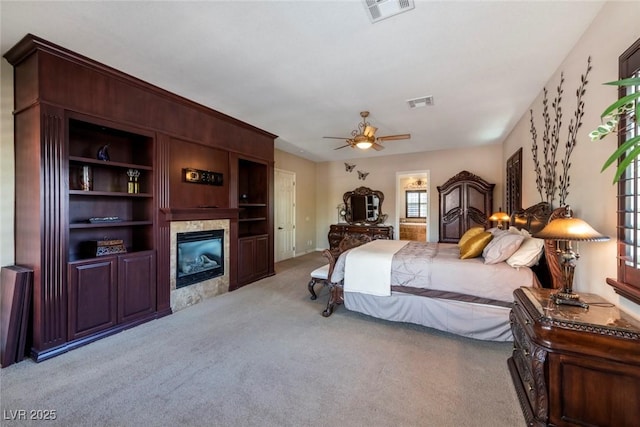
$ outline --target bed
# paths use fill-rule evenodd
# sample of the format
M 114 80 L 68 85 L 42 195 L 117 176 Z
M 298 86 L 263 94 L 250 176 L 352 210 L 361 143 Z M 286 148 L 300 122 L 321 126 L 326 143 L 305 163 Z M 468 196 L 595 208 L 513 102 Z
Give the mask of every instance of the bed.
M 545 241 L 541 250 L 542 256 L 535 266 L 511 266 L 505 260 L 486 265 L 483 256 L 460 260 L 460 248 L 458 244 L 385 240 L 376 240 L 342 252 L 331 264 L 331 288 L 329 302 L 323 314 L 327 318 L 341 302 L 347 309 L 385 320 L 413 323 L 476 339 L 494 341 L 512 341 L 509 319 L 514 290 L 522 286 L 544 286 L 556 288 L 561 286 L 561 275 L 553 242 Z M 497 231 L 493 233 L 516 233 L 520 230 L 526 230 L 532 234 L 542 229 L 547 222 L 561 214 L 562 208 L 553 212 L 548 204 L 541 203 L 512 214 L 510 225 L 515 229 Z

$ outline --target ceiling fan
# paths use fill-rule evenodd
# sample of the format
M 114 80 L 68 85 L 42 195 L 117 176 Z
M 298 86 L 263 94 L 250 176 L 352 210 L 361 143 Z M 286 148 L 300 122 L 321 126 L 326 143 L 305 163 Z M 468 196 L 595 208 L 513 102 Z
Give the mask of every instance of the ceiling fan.
M 409 134 L 401 134 L 375 137 L 376 127 L 371 126 L 366 120 L 369 115 L 369 111 L 363 111 L 359 114 L 362 118 L 362 122 L 358 124 L 358 129 L 353 130 L 351 133 L 351 137 L 334 137 L 326 136 L 322 138 L 335 139 L 342 139 L 346 141 L 346 145 L 334 149 L 336 150 L 347 147 L 365 149 L 372 148 L 375 150 L 379 151 L 385 148 L 385 147 L 377 142 L 410 139 L 411 135 Z

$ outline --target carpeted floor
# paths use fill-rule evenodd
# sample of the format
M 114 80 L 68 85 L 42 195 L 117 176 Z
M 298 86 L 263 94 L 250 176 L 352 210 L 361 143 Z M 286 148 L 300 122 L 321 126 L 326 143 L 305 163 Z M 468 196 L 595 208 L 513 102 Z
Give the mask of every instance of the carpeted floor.
M 36 425 L 89 426 L 483 426 L 517 426 L 525 424 L 505 363 L 511 352 L 511 343 L 481 342 L 413 325 L 386 322 L 348 311 L 341 306 L 329 319 L 320 316 L 328 295 L 322 290 L 317 301 L 310 301 L 307 286 L 309 272 L 325 262 L 317 252 L 276 264 L 276 275 L 78 349 L 38 364 L 28 360 L 0 370 L 1 426 Z M 33 411 L 55 411 L 55 421 L 14 420 L 18 417 L 47 414 Z

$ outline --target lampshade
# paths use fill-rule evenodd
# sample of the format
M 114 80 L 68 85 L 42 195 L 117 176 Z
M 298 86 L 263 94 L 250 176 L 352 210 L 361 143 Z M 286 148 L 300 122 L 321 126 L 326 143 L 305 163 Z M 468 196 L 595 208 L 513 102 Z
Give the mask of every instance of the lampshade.
M 367 149 L 371 147 L 372 145 L 372 143 L 368 141 L 362 141 L 356 143 L 356 146 L 361 149 Z
M 546 225 L 541 231 L 535 234 L 536 238 L 565 241 L 605 241 L 610 240 L 608 236 L 603 235 L 594 229 L 587 223 L 579 218 L 567 217 L 562 217 L 553 220 Z
M 367 125 L 364 130 L 363 132 L 364 136 L 369 137 L 367 138 L 373 137 L 377 129 L 378 128 L 372 127 L 374 126 Z

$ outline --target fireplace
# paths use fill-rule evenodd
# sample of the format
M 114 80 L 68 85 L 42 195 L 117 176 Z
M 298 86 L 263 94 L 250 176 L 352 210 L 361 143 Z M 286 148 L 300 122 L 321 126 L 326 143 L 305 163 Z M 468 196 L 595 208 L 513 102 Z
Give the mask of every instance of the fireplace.
M 177 233 L 177 240 L 176 251 L 177 255 L 176 264 L 176 288 L 180 288 L 216 277 L 224 275 L 224 230 L 208 230 L 204 231 L 198 231 Z

